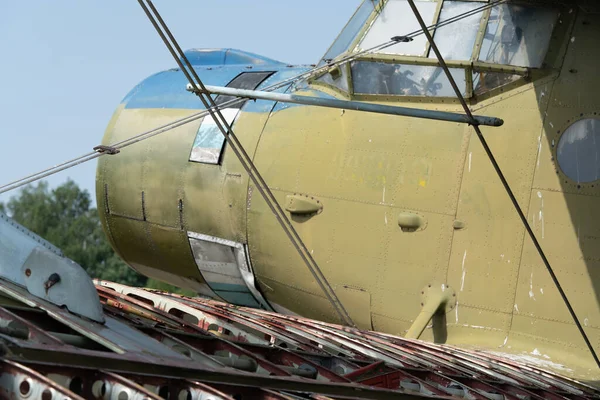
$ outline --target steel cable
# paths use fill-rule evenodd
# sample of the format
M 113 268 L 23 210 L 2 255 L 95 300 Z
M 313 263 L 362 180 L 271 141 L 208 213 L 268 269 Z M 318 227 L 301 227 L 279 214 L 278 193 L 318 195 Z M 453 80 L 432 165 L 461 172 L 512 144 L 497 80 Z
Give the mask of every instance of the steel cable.
M 159 23 L 156 22 L 142 0 L 137 0 L 143 9 L 177 63 L 194 88 L 198 86 L 202 91 L 197 93 L 205 108 L 208 109 L 213 120 L 263 198 L 297 251 L 343 323 L 350 326 L 355 326 L 354 322 L 340 301 L 329 283 L 277 201 L 273 194 L 252 161 L 213 99 L 206 91 L 202 81 L 197 74 L 153 4 L 151 0 L 146 0 Z M 188 72 L 181 60 L 187 64 Z
M 373 47 L 360 51 L 330 62 L 320 67 L 316 67 L 263 89 L 265 91 L 273 91 L 302 80 L 307 80 L 324 72 L 331 68 L 354 60 L 366 54 L 373 53 L 394 45 L 399 42 L 390 40 Z M 91 160 L 96 159 L 106 153 L 93 151 L 35 173 L 0 186 L 0 194 L 16 189 L 27 184 L 57 173 Z M 136 135 L 124 140 L 108 146 L 116 149 L 120 149 L 180 126 L 197 120 L 204 117 L 210 113 L 207 109 L 197 113 L 143 133 Z M 445 26 L 486 10 L 507 1 L 508 0 L 498 0 L 458 15 L 447 20 L 429 26 L 428 29 L 433 29 Z M 246 101 L 242 99 L 233 99 L 221 104 L 221 107 L 225 107 Z M 414 38 L 424 33 L 420 29 L 403 36 L 405 37 Z

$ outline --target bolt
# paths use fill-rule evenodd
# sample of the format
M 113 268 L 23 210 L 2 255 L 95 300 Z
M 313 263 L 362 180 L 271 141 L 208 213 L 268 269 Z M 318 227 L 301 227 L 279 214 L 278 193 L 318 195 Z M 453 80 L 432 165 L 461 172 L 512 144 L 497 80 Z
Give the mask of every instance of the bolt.
M 28 277 L 31 276 L 31 271 L 28 267 L 25 271 L 25 275 Z

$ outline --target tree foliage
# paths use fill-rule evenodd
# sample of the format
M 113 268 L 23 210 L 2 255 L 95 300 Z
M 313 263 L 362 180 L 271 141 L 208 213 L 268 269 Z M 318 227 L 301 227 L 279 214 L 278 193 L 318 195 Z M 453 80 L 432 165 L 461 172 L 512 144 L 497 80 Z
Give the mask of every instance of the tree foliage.
M 161 290 L 180 292 L 177 288 L 162 282 L 150 280 L 131 269 L 112 249 L 103 231 L 97 211 L 92 205 L 89 192 L 79 188 L 75 182 L 70 180 L 50 191 L 46 181 L 24 187 L 16 197 L 12 197 L 6 204 L 0 203 L 0 211 L 10 216 L 16 221 L 61 249 L 65 256 L 73 260 L 83 267 L 92 277 L 134 286 L 151 286 Z

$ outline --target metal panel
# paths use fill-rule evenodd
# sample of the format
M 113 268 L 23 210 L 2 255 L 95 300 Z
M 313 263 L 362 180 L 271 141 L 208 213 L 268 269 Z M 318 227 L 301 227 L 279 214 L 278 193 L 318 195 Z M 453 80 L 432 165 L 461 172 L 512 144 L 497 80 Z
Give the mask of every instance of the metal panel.
M 234 304 L 271 309 L 254 284 L 254 276 L 247 255 L 246 246 L 240 243 L 207 235 L 192 232 L 188 232 L 189 241 L 198 269 L 212 290 L 223 299 Z
M 342 327 L 300 317 L 289 317 L 254 309 L 242 308 L 219 302 L 150 291 L 102 281 L 97 288 L 107 313 L 115 323 L 104 328 L 117 334 L 123 324 L 130 327 L 131 339 L 141 343 L 138 347 L 129 346 L 117 353 L 75 347 L 56 341 L 40 343 L 37 323 L 43 322 L 43 314 L 32 310 L 26 314 L 31 321 L 17 317 L 10 318 L 11 313 L 0 307 L 1 316 L 29 331 L 31 335 L 11 335 L 9 330 L 2 331 L 4 361 L 0 362 L 0 394 L 13 398 L 80 398 L 181 398 L 204 399 L 254 398 L 268 400 L 287 400 L 292 394 L 313 393 L 311 399 L 322 400 L 324 395 L 347 398 L 391 399 L 428 398 L 469 398 L 590 399 L 599 397 L 597 389 L 553 373 L 550 364 L 530 358 L 527 365 L 508 354 L 494 354 L 426 343 L 385 334 Z M 156 343 L 173 353 L 170 358 L 156 352 Z M 198 317 L 196 324 L 179 317 L 186 313 Z M 75 316 L 72 322 L 83 328 L 85 324 Z M 88 332 L 88 337 L 95 341 L 100 338 Z M 0 289 L 10 289 L 0 282 Z M 19 313 L 28 309 L 20 306 Z
M 98 298 L 93 289 L 93 284 L 90 278 L 81 266 L 63 256 L 57 248 L 0 213 L 0 268 L 0 277 L 16 284 L 26 287 L 29 292 L 59 306 L 66 306 L 70 311 L 98 322 L 104 322 L 101 308 Z

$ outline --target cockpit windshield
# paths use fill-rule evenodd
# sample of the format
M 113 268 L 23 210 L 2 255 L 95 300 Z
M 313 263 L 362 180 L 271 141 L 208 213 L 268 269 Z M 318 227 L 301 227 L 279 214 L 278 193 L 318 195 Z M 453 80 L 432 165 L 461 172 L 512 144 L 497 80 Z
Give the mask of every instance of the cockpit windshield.
M 497 87 L 514 82 L 528 74 L 528 69 L 544 67 L 544 62 L 558 17 L 558 10 L 550 6 L 527 4 L 527 0 L 516 2 L 509 1 L 494 5 L 487 1 L 467 0 L 414 0 L 436 43 L 459 83 L 464 85 L 465 96 L 479 95 Z M 440 76 L 437 60 L 418 23 L 407 0 L 365 0 L 324 57 L 322 64 L 342 55 L 356 55 L 352 61 L 339 66 L 343 73 L 336 75 L 342 78 L 322 77 L 319 81 L 332 85 L 343 91 L 354 90 L 354 94 L 449 97 L 454 97 L 444 77 Z M 413 40 L 389 44 L 392 37 L 409 35 Z
M 367 50 L 389 41 L 391 37 L 407 35 L 412 32 L 420 31 L 420 26 L 406 0 L 389 0 L 383 8 L 377 14 L 371 25 L 366 33 L 360 41 L 355 51 Z M 423 35 L 419 35 L 410 42 L 397 44 L 382 50 L 378 53 L 423 56 L 426 50 L 427 38 Z M 424 20 L 428 24 L 432 24 L 436 13 L 437 3 L 432 1 L 417 1 L 415 3 Z

